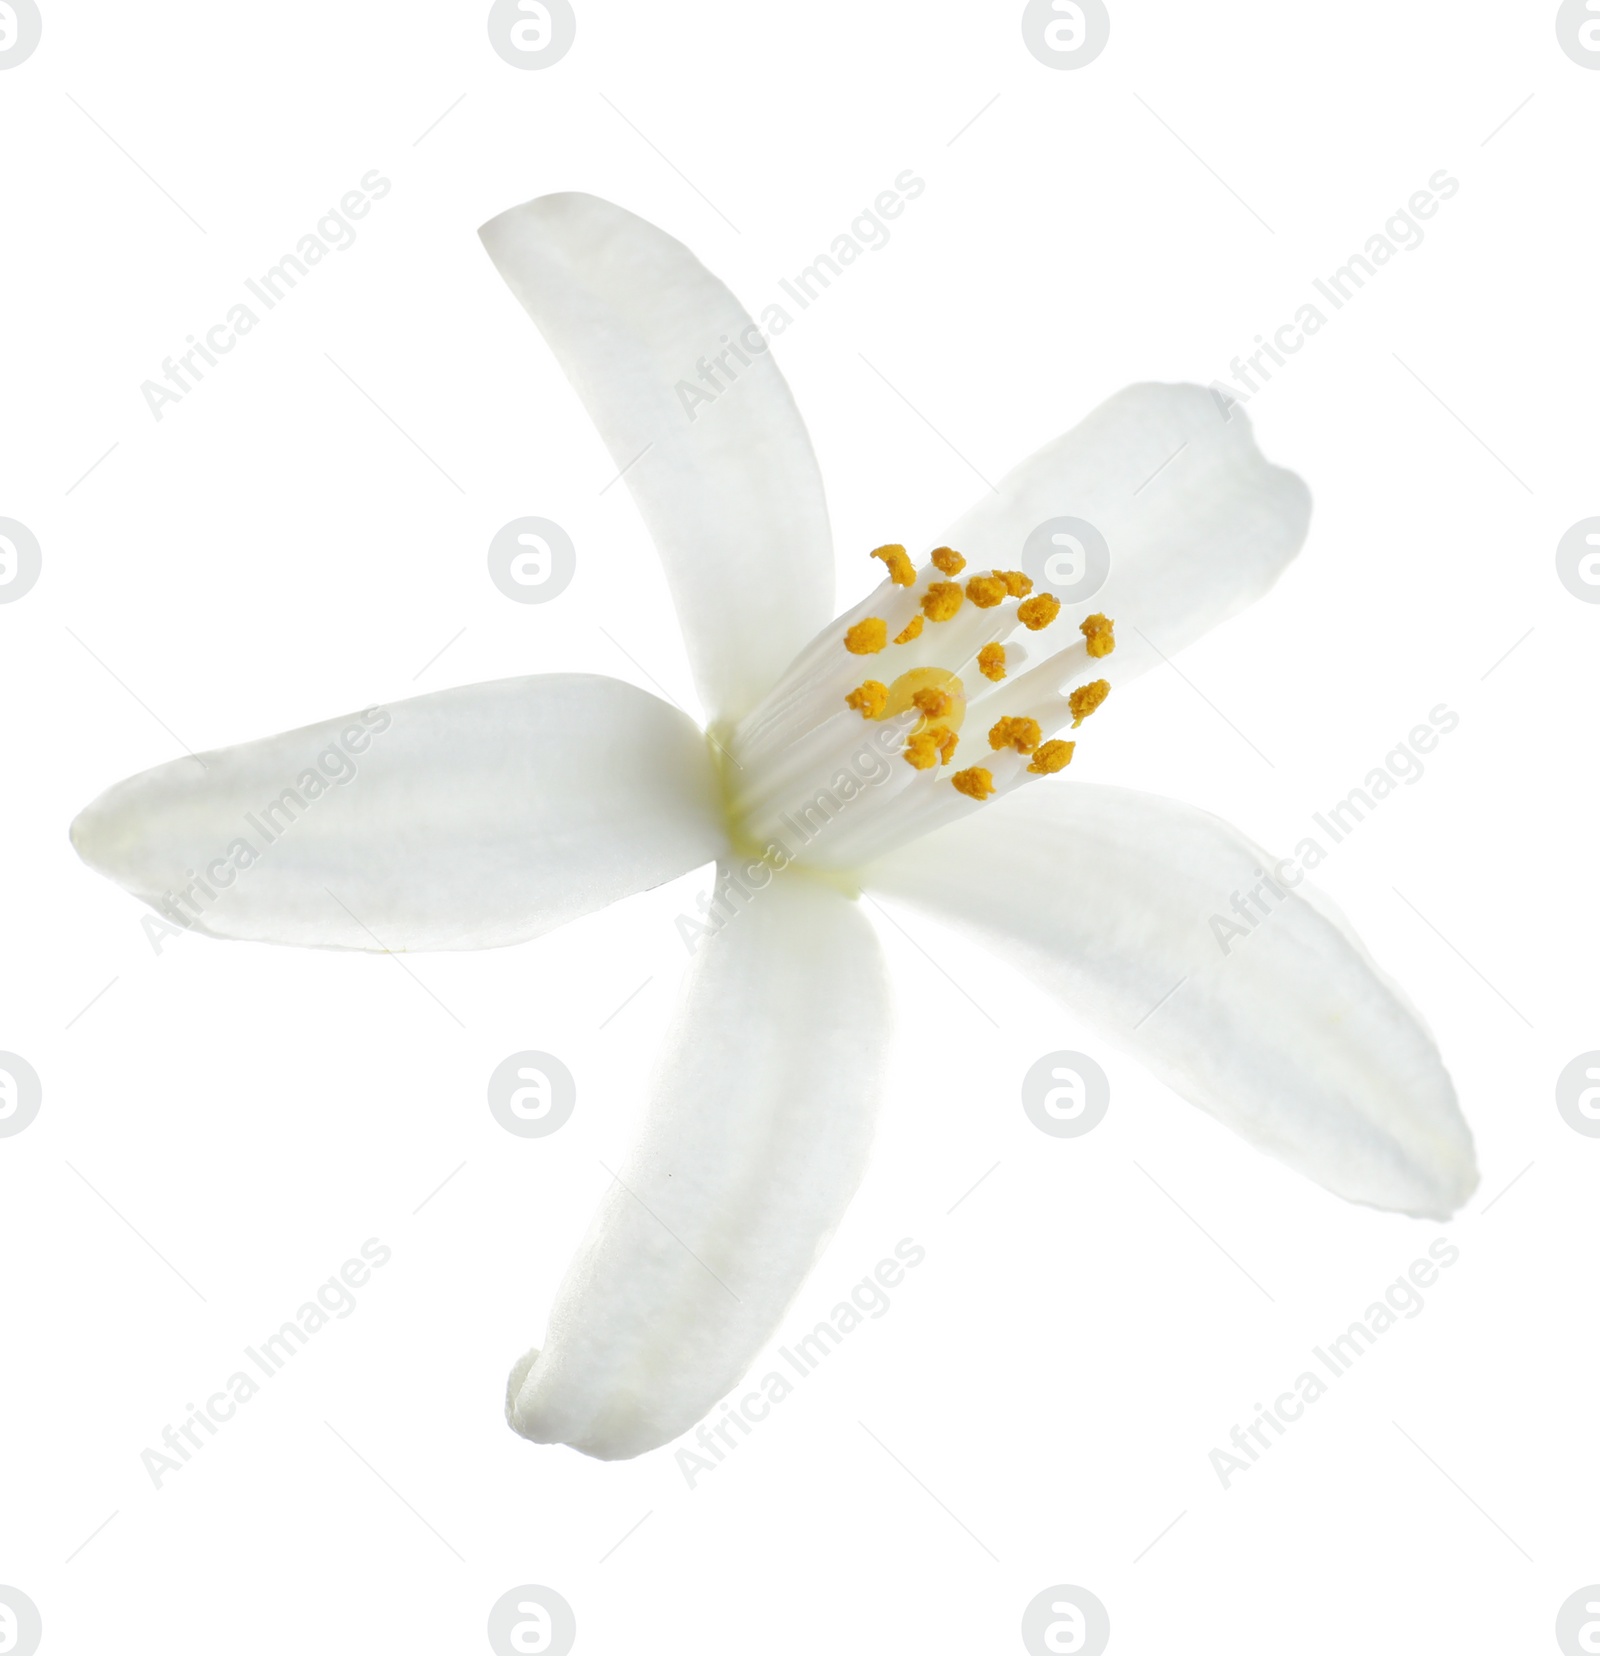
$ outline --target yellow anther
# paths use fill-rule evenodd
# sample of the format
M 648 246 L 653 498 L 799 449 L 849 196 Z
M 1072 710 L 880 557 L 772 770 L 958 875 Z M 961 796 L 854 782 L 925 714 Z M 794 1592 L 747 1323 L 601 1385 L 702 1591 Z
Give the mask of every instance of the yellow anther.
M 998 571 L 994 572 L 997 577 L 1005 582 L 1010 597 L 1025 598 L 1033 591 L 1033 580 L 1021 571 Z
M 939 763 L 941 755 L 939 733 L 931 730 L 914 732 L 907 740 L 903 755 L 907 763 L 919 770 L 927 770 L 933 768 Z
M 927 619 L 936 622 L 948 621 L 955 615 L 961 606 L 963 599 L 961 587 L 953 581 L 937 581 L 930 584 L 921 601 L 922 610 Z
M 869 556 L 882 560 L 886 566 L 889 577 L 894 584 L 902 587 L 914 585 L 916 577 L 915 568 L 903 545 L 890 543 L 875 549 Z
M 948 765 L 952 758 L 959 742 L 959 738 L 954 730 L 949 728 L 944 728 L 935 733 L 939 744 L 941 759 L 941 764 Z
M 1091 682 L 1072 691 L 1068 699 L 1070 709 L 1073 715 L 1073 729 L 1078 726 L 1104 702 L 1110 691 L 1110 684 L 1103 679 Z
M 983 767 L 972 767 L 955 773 L 950 781 L 959 793 L 978 801 L 983 801 L 993 793 L 994 789 L 992 773 Z
M 952 548 L 940 546 L 931 555 L 931 561 L 944 575 L 952 577 L 958 575 L 966 566 L 966 559 Z
M 1086 618 L 1080 625 L 1080 630 L 1086 639 L 1087 651 L 1092 658 L 1101 658 L 1112 653 L 1115 647 L 1113 620 L 1104 615 L 1097 613 Z
M 910 620 L 906 626 L 895 638 L 893 642 L 899 646 L 913 641 L 921 635 L 924 625 L 924 618 L 921 614 L 917 614 Z
M 967 597 L 980 609 L 992 608 L 1003 602 L 1008 595 L 1007 587 L 1003 579 L 995 575 L 979 575 L 969 579 L 966 586 Z
M 1044 775 L 1054 774 L 1062 770 L 1071 762 L 1075 748 L 1075 743 L 1062 740 L 1051 740 L 1040 746 L 1028 768 L 1028 772 Z
M 992 749 L 997 750 L 1010 748 L 1021 754 L 1032 754 L 1039 747 L 1042 735 L 1039 723 L 1032 718 L 1007 716 L 999 719 L 989 731 L 989 742 Z
M 881 717 L 888 700 L 888 688 L 879 681 L 867 680 L 845 698 L 847 706 L 860 712 L 864 719 L 877 719 Z
M 983 646 L 978 652 L 977 661 L 980 672 L 992 682 L 1000 682 L 1006 677 L 1006 652 L 1003 645 L 992 642 Z
M 914 709 L 922 714 L 922 721 L 915 727 L 916 733 L 943 728 L 959 730 L 965 718 L 966 702 L 964 688 L 959 678 L 939 667 L 928 666 L 909 669 L 889 685 L 883 717 L 892 718 Z M 941 702 L 943 707 L 937 713 L 931 709 Z
M 849 627 L 844 639 L 845 647 L 851 654 L 862 655 L 880 652 L 885 648 L 887 641 L 887 627 L 885 621 L 879 618 L 868 618 Z
M 1031 631 L 1037 631 L 1047 626 L 1056 619 L 1061 607 L 1059 600 L 1049 593 L 1028 598 L 1018 605 L 1017 618 Z

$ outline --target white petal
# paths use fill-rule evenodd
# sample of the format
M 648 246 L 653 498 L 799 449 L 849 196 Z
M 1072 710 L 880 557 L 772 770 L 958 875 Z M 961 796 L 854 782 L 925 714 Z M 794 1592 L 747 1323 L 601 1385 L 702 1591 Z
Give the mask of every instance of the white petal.
M 500 273 L 534 319 L 581 398 L 632 493 L 663 558 L 701 696 L 712 719 L 732 721 L 748 709 L 831 614 L 833 583 L 831 537 L 821 479 L 804 424 L 764 338 L 734 296 L 683 245 L 634 214 L 587 194 L 550 195 L 506 211 L 479 232 Z M 706 364 L 723 391 L 713 393 L 700 376 Z
M 1256 1144 L 1348 1200 L 1419 1215 L 1448 1216 L 1469 1196 L 1477 1181 L 1472 1141 L 1434 1041 L 1403 995 L 1378 969 L 1337 909 L 1304 884 L 1279 899 L 1263 892 L 1271 911 L 1244 937 L 1213 928 L 1214 914 L 1243 927 L 1230 902 L 1275 872 L 1272 860 L 1225 822 L 1193 808 L 1134 792 L 1057 781 L 1035 786 L 903 849 L 862 875 L 863 882 L 972 931 L 983 943 L 1093 1021 L 1108 1040 L 1137 1054 L 1169 1086 Z
M 1118 623 L 1112 678 L 1120 682 L 1158 663 L 1261 596 L 1298 552 L 1309 527 L 1310 494 L 1300 477 L 1263 460 L 1241 408 L 1227 409 L 1202 386 L 1141 384 L 1119 391 L 1074 428 L 1019 465 L 951 529 L 946 539 L 976 567 L 1024 568 L 1040 587 L 1061 597 L 1070 625 L 1098 610 Z M 1024 553 L 1034 530 L 1054 518 L 1077 518 L 1097 529 L 1109 551 L 1109 575 L 1102 587 L 1076 602 L 1072 585 L 1051 579 L 1046 563 L 1063 553 L 1036 543 Z M 1057 576 L 1073 575 L 1073 555 L 1066 543 Z
M 715 774 L 703 736 L 686 716 L 640 689 L 600 676 L 551 674 L 452 689 L 157 767 L 115 785 L 84 810 L 71 827 L 74 845 L 88 863 L 179 923 L 219 937 L 368 950 L 467 949 L 518 943 L 721 855 L 726 839 Z
M 873 932 L 856 904 L 826 885 L 790 874 L 776 879 L 699 949 L 638 1142 L 620 1171 L 558 1292 L 543 1348 L 525 1355 L 512 1372 L 506 1409 L 514 1429 L 537 1442 L 564 1442 L 601 1459 L 625 1458 L 661 1445 L 693 1425 L 736 1383 L 776 1328 L 860 1181 L 872 1133 L 889 1013 L 886 979 Z

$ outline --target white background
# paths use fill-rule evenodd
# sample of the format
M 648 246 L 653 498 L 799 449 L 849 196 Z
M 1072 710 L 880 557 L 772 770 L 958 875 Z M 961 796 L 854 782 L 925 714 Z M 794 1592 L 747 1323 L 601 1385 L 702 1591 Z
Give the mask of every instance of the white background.
M 1051 71 L 1024 50 L 1017 4 L 580 5 L 577 46 L 553 68 L 519 72 L 491 52 L 481 7 L 46 4 L 41 49 L 0 78 L 1 506 L 43 544 L 38 587 L 0 612 L 0 1042 L 43 1076 L 40 1118 L 0 1147 L 0 1577 L 39 1604 L 47 1651 L 480 1651 L 489 1605 L 519 1583 L 548 1584 L 575 1607 L 579 1651 L 1019 1651 L 1022 1608 L 1050 1584 L 1081 1583 L 1109 1607 L 1113 1652 L 1553 1651 L 1557 1607 L 1600 1573 L 1594 1518 L 1594 1197 L 1600 1150 L 1556 1113 L 1557 1072 L 1596 1045 L 1593 736 L 1597 610 L 1557 583 L 1553 549 L 1574 521 L 1596 513 L 1593 162 L 1600 83 L 1558 50 L 1553 6 L 1114 3 L 1110 48 L 1084 70 Z M 696 706 L 661 577 L 616 470 L 473 234 L 487 216 L 554 189 L 604 194 L 683 238 L 755 309 L 909 167 L 927 190 L 775 347 L 811 428 L 829 489 L 844 600 L 867 590 L 871 545 L 928 542 L 998 474 L 1130 380 L 1222 378 L 1442 167 L 1460 191 L 1249 407 L 1264 449 L 1310 481 L 1317 511 L 1304 553 L 1265 602 L 1107 706 L 1071 773 L 1193 800 L 1286 851 L 1441 702 L 1461 725 L 1318 873 L 1437 1031 L 1479 1146 L 1482 1188 L 1448 1228 L 1347 1206 L 1240 1144 L 1016 977 L 915 918 L 881 929 L 903 1007 L 873 1171 L 779 1337 L 803 1333 L 905 1236 L 927 1249 L 891 1303 L 693 1490 L 667 1450 L 613 1465 L 513 1437 L 501 1396 L 628 1135 L 686 957 L 672 923 L 709 881 L 701 872 L 517 950 L 393 961 L 181 938 L 154 952 L 135 903 L 76 861 L 65 826 L 109 782 L 168 758 L 449 685 L 549 669 L 607 671 Z M 394 1250 L 358 1302 L 158 1491 L 139 1458 L 371 1236 Z M 1250 1472 L 1224 1490 L 1207 1457 L 1446 1231 L 1460 1261 Z M 374 167 L 392 193 L 185 401 L 154 421 L 138 389 Z M 557 1052 L 579 1078 L 577 1113 L 550 1139 L 514 1140 L 489 1117 L 483 1086 L 501 1058 L 529 1046 Z M 1048 1139 L 1021 1112 L 1019 1078 L 1053 1047 L 1092 1052 L 1112 1078 L 1110 1115 L 1086 1138 Z M 578 545 L 578 577 L 551 605 L 513 605 L 487 579 L 488 538 L 522 513 L 560 522 Z

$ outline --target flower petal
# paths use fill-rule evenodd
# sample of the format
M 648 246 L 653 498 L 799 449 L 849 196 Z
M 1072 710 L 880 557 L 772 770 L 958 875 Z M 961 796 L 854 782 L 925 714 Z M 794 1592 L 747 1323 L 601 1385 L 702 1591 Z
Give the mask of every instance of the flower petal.
M 831 615 L 833 583 L 831 537 L 821 479 L 805 427 L 765 338 L 732 294 L 680 242 L 620 207 L 584 193 L 545 196 L 500 214 L 479 232 L 496 266 L 546 338 L 620 468 L 663 558 L 699 690 L 711 718 L 732 721 L 746 711 Z
M 1161 661 L 1260 597 L 1295 556 L 1308 533 L 1310 494 L 1301 478 L 1262 459 L 1243 411 L 1195 385 L 1139 384 L 1115 394 L 1072 430 L 1025 460 L 953 527 L 946 538 L 975 567 L 1024 568 L 1037 584 L 1060 598 L 1073 626 L 1090 612 L 1101 611 L 1118 623 L 1114 678 L 1123 681 Z M 1079 558 L 1070 541 L 1034 532 L 1058 517 L 1084 521 L 1102 537 L 1110 561 L 1103 585 L 1087 590 L 1100 572 L 1092 544 Z M 1074 580 L 1084 583 L 1087 596 L 1076 600 Z
M 543 1347 L 518 1361 L 508 1386 L 507 1417 L 516 1431 L 538 1442 L 564 1442 L 601 1459 L 627 1458 L 658 1446 L 694 1425 L 739 1380 L 778 1324 L 860 1182 L 871 1138 L 889 1016 L 887 983 L 873 931 L 856 904 L 821 882 L 787 874 L 760 891 L 698 953 L 641 1133 L 558 1290 Z
M 549 675 L 451 689 L 154 768 L 111 787 L 81 813 L 72 826 L 73 843 L 86 861 L 179 924 L 219 937 L 366 950 L 468 949 L 522 942 L 625 896 L 663 882 L 719 855 L 727 844 L 715 773 L 703 736 L 687 717 L 654 697 L 619 681 L 588 675 Z
M 860 877 L 876 891 L 908 900 L 974 934 L 1005 959 L 1092 1020 L 1109 1040 L 1137 1054 L 1164 1082 L 1256 1144 L 1348 1200 L 1418 1215 L 1447 1216 L 1467 1198 L 1477 1181 L 1472 1140 L 1433 1040 L 1418 1015 L 1370 958 L 1338 910 L 1304 884 L 1275 897 L 1262 878 L 1288 872 L 1225 822 L 1188 806 L 1121 789 L 1044 783 L 904 848 Z M 1254 929 L 1232 907 L 1234 896 L 1259 890 L 1270 912 L 1252 910 Z

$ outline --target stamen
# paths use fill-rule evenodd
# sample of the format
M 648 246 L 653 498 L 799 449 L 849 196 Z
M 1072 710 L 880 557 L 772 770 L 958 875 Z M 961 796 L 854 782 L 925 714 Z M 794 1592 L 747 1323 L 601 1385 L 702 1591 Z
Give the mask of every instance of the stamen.
M 1005 582 L 1009 596 L 1017 598 L 1026 598 L 1033 590 L 1032 578 L 1020 571 L 997 571 L 995 576 Z
M 851 654 L 860 655 L 880 652 L 885 648 L 887 641 L 887 625 L 881 618 L 870 617 L 857 623 L 848 629 L 844 639 L 845 647 Z
M 929 687 L 916 690 L 911 697 L 912 705 L 931 719 L 940 718 L 949 711 L 955 699 L 943 689 Z M 887 700 L 887 692 L 883 700 Z
M 959 737 L 953 728 L 945 727 L 934 732 L 939 743 L 941 758 L 941 764 L 948 765 L 953 757 L 954 753 L 959 741 Z
M 906 626 L 895 638 L 893 642 L 898 645 L 905 645 L 917 639 L 921 634 L 925 624 L 923 615 L 919 614 L 913 616 Z
M 908 764 L 918 770 L 929 770 L 939 763 L 941 756 L 940 732 L 932 730 L 921 730 L 908 737 L 903 756 Z
M 1039 631 L 1055 620 L 1061 609 L 1060 601 L 1054 595 L 1046 593 L 1029 598 L 1018 605 L 1017 619 L 1031 631 Z
M 1006 648 L 998 643 L 992 642 L 983 646 L 978 653 L 977 662 L 980 673 L 992 682 L 1000 682 L 1006 677 Z
M 989 731 L 989 744 L 994 751 L 1010 748 L 1023 755 L 1033 754 L 1039 747 L 1042 736 L 1041 728 L 1037 720 L 1027 717 L 1006 716 L 999 719 Z
M 1086 618 L 1080 625 L 1080 630 L 1086 639 L 1088 654 L 1093 658 L 1101 658 L 1112 653 L 1115 647 L 1113 620 L 1099 613 Z
M 1076 743 L 1060 740 L 1051 740 L 1041 745 L 1027 768 L 1030 773 L 1045 775 L 1055 774 L 1071 763 Z
M 845 697 L 846 705 L 860 712 L 864 719 L 874 720 L 882 717 L 888 698 L 888 688 L 879 681 L 867 680 Z
M 1073 729 L 1077 727 L 1104 702 L 1110 692 L 1110 684 L 1103 679 L 1091 682 L 1072 691 L 1068 699 L 1070 709 L 1073 715 Z
M 916 579 L 915 568 L 903 545 L 891 543 L 875 549 L 869 556 L 882 560 L 886 566 L 890 580 L 897 586 L 908 587 L 914 584 Z
M 1008 594 L 1007 584 L 1003 578 L 994 574 L 971 577 L 966 586 L 966 595 L 977 607 L 985 609 L 992 608 L 1004 601 Z
M 961 608 L 963 597 L 961 586 L 952 581 L 938 581 L 931 583 L 921 602 L 922 611 L 928 620 L 942 622 L 950 620 Z
M 981 802 L 994 792 L 993 778 L 990 771 L 982 767 L 970 767 L 954 774 L 951 779 L 952 785 L 959 793 Z
M 966 566 L 966 559 L 952 548 L 940 547 L 931 554 L 931 562 L 944 574 L 952 577 L 960 573 Z

